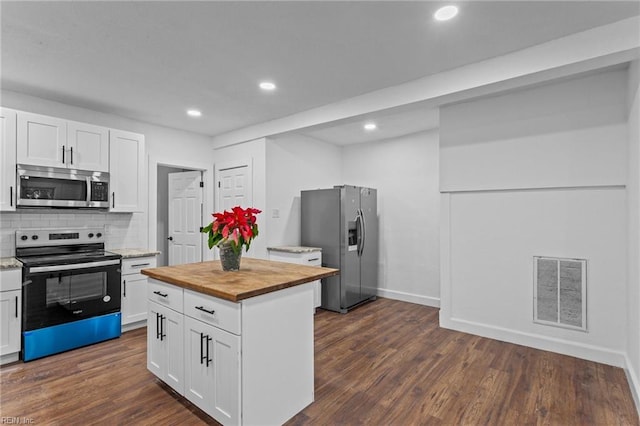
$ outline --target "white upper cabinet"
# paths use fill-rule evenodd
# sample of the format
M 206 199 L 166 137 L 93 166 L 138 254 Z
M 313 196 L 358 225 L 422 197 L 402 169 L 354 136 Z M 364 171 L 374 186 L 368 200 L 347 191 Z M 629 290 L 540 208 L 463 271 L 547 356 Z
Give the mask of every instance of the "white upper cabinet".
M 94 171 L 108 171 L 109 165 L 109 150 L 108 129 L 102 127 L 35 114 L 23 112 L 17 112 L 17 163 L 49 167 L 60 167 Z
M 0 172 L 0 211 L 14 211 L 16 202 L 16 111 L 5 108 L 0 108 L 0 153 L 2 160 L 2 166 Z
M 17 163 L 53 167 L 66 167 L 67 133 L 66 120 L 22 112 L 17 113 Z
M 146 173 L 144 157 L 145 153 L 144 135 L 116 130 L 109 130 L 109 146 L 111 193 L 111 212 L 140 212 L 144 210 L 143 205 L 145 190 L 144 186 Z
M 69 167 L 85 170 L 105 172 L 109 171 L 109 142 L 108 137 L 109 133 L 107 128 L 88 124 L 70 121 L 67 125 L 67 138 L 70 151 L 69 162 Z

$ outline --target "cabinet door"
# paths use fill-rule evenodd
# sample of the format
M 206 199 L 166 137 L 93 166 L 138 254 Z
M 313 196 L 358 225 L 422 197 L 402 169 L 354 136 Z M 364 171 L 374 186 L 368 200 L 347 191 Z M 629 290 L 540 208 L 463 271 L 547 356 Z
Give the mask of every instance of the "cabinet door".
M 109 171 L 109 148 L 108 129 L 103 127 L 71 121 L 67 123 L 67 134 L 69 149 L 68 153 L 69 157 L 67 161 L 69 167 L 85 170 L 107 172 Z
M 14 211 L 16 199 L 16 111 L 5 108 L 0 108 L 0 152 L 2 165 L 0 173 L 0 211 Z
M 17 163 L 51 167 L 67 167 L 69 145 L 67 145 L 67 130 L 66 121 L 61 119 L 23 112 L 18 112 L 17 117 Z
M 160 379 L 164 380 L 166 368 L 166 342 L 160 338 L 161 325 L 160 321 L 161 319 L 160 315 L 164 308 L 154 302 L 148 301 L 147 331 L 147 368 Z
M 184 318 L 182 314 L 167 308 L 163 308 L 164 312 L 164 317 L 162 321 L 162 331 L 164 335 L 163 339 L 166 341 L 166 372 L 164 381 L 180 394 L 184 396 L 184 326 L 183 324 Z
M 114 130 L 110 130 L 109 137 L 110 178 L 112 194 L 112 203 L 110 211 L 115 212 L 136 212 L 143 211 L 142 202 L 145 193 L 144 178 L 146 174 L 144 164 L 144 135 Z
M 147 318 L 147 277 L 141 274 L 132 274 L 130 275 L 122 275 L 122 325 L 138 322 Z
M 20 336 L 21 328 L 21 290 L 12 290 L 0 292 L 0 355 L 4 355 L 19 352 L 21 348 L 21 340 Z
M 211 352 L 211 346 L 209 340 L 213 334 L 213 327 L 190 317 L 185 317 L 185 394 L 184 396 L 204 411 L 208 411 L 209 405 L 213 398 L 212 394 L 214 381 L 213 373 L 214 371 L 211 360 L 212 353 L 207 354 L 207 349 Z
M 210 403 L 210 410 L 204 410 L 222 424 L 239 424 L 241 399 L 240 392 L 240 380 L 241 376 L 240 363 L 240 337 L 227 332 L 215 327 L 212 327 L 208 350 L 211 355 L 213 372 L 214 382 L 212 392 L 212 399 Z

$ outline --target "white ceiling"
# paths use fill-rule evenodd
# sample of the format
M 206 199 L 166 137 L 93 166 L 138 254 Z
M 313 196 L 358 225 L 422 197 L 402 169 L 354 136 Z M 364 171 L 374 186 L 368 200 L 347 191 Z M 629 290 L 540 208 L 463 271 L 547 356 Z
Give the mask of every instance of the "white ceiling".
M 283 2 L 211 1 L 122 2 L 100 1 L 0 2 L 1 25 L 1 89 L 20 92 L 73 105 L 212 136 L 300 112 L 510 52 L 640 14 L 639 1 L 488 1 L 454 2 L 460 6 L 460 15 L 450 22 L 436 22 L 430 17 L 442 2 L 426 1 L 287 1 Z M 361 134 L 362 118 L 309 130 L 306 134 L 328 141 L 346 143 L 364 142 L 373 136 Z M 406 128 L 414 117 L 428 117 L 411 132 L 429 128 L 434 110 L 401 110 L 384 113 L 390 124 L 382 124 L 376 138 L 396 136 L 393 126 Z M 277 92 L 264 94 L 256 86 L 261 79 L 272 79 L 278 86 Z M 189 106 L 201 109 L 204 117 L 195 120 L 184 115 Z

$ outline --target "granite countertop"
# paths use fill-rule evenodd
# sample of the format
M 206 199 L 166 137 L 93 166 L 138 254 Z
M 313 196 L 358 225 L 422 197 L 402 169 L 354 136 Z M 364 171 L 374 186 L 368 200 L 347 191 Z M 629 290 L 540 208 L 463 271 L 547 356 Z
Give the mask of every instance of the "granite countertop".
M 320 251 L 323 249 L 315 247 L 293 246 L 280 246 L 278 247 L 268 247 L 267 249 L 270 251 L 284 252 L 291 253 L 306 253 Z
M 161 253 L 155 250 L 144 249 L 136 248 L 124 248 L 122 249 L 108 249 L 110 252 L 118 254 L 122 256 L 122 258 L 131 258 L 144 257 L 155 256 Z
M 212 261 L 154 268 L 144 269 L 140 272 L 149 277 L 184 288 L 235 302 L 252 297 L 272 292 L 338 274 L 340 270 L 331 268 L 301 265 L 250 258 L 242 258 L 239 271 L 230 272 L 222 271 L 220 261 Z
M 22 268 L 22 263 L 19 261 L 14 257 L 4 257 L 0 258 L 0 269 L 15 269 Z

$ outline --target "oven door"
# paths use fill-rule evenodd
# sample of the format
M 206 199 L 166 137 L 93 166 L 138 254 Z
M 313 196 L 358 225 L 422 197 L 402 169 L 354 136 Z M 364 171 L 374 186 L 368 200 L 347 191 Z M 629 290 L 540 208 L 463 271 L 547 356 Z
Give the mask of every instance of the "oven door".
M 108 313 L 119 312 L 121 307 L 120 286 L 121 272 L 119 259 L 74 264 L 26 267 L 23 271 L 23 331 L 33 330 L 74 321 Z

